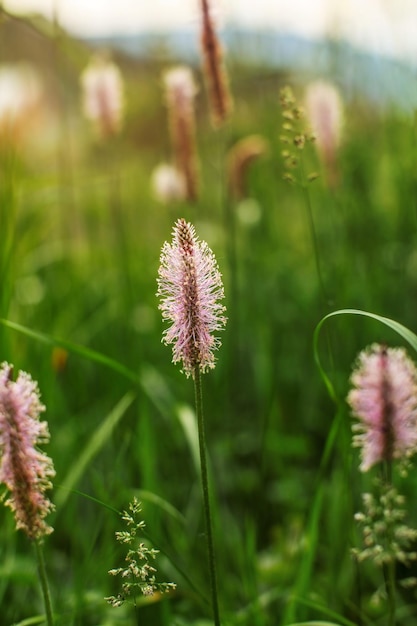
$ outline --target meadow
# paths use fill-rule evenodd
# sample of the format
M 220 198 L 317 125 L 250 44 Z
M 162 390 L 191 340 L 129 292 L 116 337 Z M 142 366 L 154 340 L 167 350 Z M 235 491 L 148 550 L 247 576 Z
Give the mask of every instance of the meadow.
M 151 187 L 152 172 L 159 163 L 173 160 L 162 74 L 178 62 L 169 56 L 139 60 L 114 53 L 124 81 L 124 110 L 121 130 L 102 138 L 82 114 L 80 78 L 92 51 L 55 29 L 5 18 L 1 25 L 4 43 L 12 31 L 14 46 L 0 46 L 0 59 L 4 64 L 30 59 L 41 76 L 48 97 L 34 114 L 21 119 L 15 133 L 3 132 L 0 144 L 0 358 L 38 381 L 51 436 L 44 448 L 56 469 L 51 498 L 56 508 L 47 520 L 54 530 L 44 541 L 44 551 L 55 621 L 60 626 L 206 626 L 212 624 L 193 386 L 161 340 L 165 328 L 156 294 L 161 249 L 179 217 L 187 220 L 214 252 L 223 278 L 227 321 L 213 371 L 202 376 L 221 624 L 232 626 L 288 626 L 297 624 L 351 626 L 417 625 L 416 565 L 396 564 L 395 622 L 388 607 L 383 569 L 371 560 L 360 561 L 351 550 L 362 546 L 361 531 L 353 516 L 362 507 L 361 494 L 371 489 L 378 467 L 361 473 L 359 451 L 352 447 L 352 417 L 346 398 L 357 353 L 374 343 L 406 347 L 411 358 L 415 358 L 417 294 L 416 204 L 417 178 L 416 117 L 398 108 L 384 108 L 340 89 L 344 118 L 330 176 L 314 142 L 307 142 L 302 153 L 303 171 L 288 168 L 280 90 L 290 84 L 300 106 L 312 76 L 291 74 L 225 59 L 234 106 L 223 126 L 213 128 L 202 68 L 192 68 L 197 82 L 195 133 L 198 158 L 198 194 L 194 201 L 179 198 L 162 201 Z M 22 626 L 46 623 L 34 548 L 4 505 L 0 509 L 0 624 Z M 123 566 L 126 550 L 114 537 L 124 527 L 120 516 L 135 496 L 141 501 L 145 540 L 159 552 L 155 560 L 157 580 L 175 582 L 176 590 L 137 597 L 135 603 L 113 608 L 104 598 L 118 593 L 119 580 L 107 571 Z M 240 190 L 231 188 L 231 153 L 240 140 L 254 135 L 262 140 L 260 154 L 247 165 Z M 417 474 L 412 464 L 406 476 L 395 471 L 394 482 L 405 498 L 408 524 L 417 528 Z M 324 317 L 347 309 L 373 313 L 384 320 L 349 312 Z M 288 171 L 302 183 L 284 180 Z M 411 581 L 407 588 L 398 583 L 403 577 Z

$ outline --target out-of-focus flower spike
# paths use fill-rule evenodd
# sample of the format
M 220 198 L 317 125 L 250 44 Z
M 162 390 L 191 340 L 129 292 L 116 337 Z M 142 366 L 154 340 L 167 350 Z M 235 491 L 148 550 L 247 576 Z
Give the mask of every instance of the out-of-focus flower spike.
M 39 75 L 35 68 L 26 63 L 0 64 L 0 140 L 2 144 L 7 141 L 13 144 L 29 136 L 39 120 L 44 98 L 44 89 Z
M 339 92 L 334 85 L 322 80 L 318 80 L 310 84 L 307 88 L 305 100 L 306 113 L 312 130 L 315 137 L 315 141 L 319 155 L 326 169 L 328 182 L 330 186 L 336 186 L 338 179 L 337 155 L 342 135 L 343 111 L 342 99 Z
M 229 116 L 233 108 L 233 102 L 230 94 L 228 78 L 223 59 L 223 51 L 216 32 L 213 18 L 211 14 L 209 0 L 201 0 L 202 28 L 201 42 L 203 61 L 203 69 L 209 95 L 209 99 L 212 123 L 216 127 L 220 126 Z
M 230 150 L 228 156 L 228 183 L 231 194 L 236 199 L 242 199 L 246 194 L 246 186 L 248 173 L 248 169 L 251 163 L 268 151 L 268 143 L 261 135 L 250 135 L 238 141 Z
M 191 70 L 185 66 L 177 66 L 166 72 L 164 76 L 164 81 L 166 93 L 166 100 L 168 108 L 170 132 L 176 166 L 177 170 L 182 176 L 184 180 L 186 200 L 195 201 L 198 194 L 198 174 L 197 155 L 195 135 L 195 118 L 194 101 L 197 90 Z
M 391 462 L 395 459 L 406 459 L 417 451 L 417 368 L 402 348 L 389 348 L 376 344 L 359 354 L 357 366 L 351 377 L 353 388 L 348 395 L 347 400 L 357 421 L 354 427 L 353 445 L 361 448 L 361 470 L 366 471 L 379 462 Z
M 122 77 L 119 68 L 103 54 L 96 54 L 91 60 L 81 75 L 81 83 L 83 90 L 83 110 L 86 117 L 92 122 L 101 138 L 105 138 L 117 134 L 121 129 L 123 117 L 124 99 L 124 90 Z

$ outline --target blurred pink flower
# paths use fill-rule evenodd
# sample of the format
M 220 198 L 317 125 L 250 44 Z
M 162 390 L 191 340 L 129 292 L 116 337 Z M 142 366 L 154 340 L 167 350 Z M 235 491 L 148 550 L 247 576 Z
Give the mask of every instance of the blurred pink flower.
M 201 0 L 202 27 L 201 42 L 203 62 L 203 71 L 208 88 L 210 109 L 212 122 L 215 127 L 220 126 L 229 116 L 233 108 L 233 103 L 229 89 L 228 77 L 223 59 L 223 50 L 218 38 L 213 17 L 211 4 L 209 0 Z
M 215 366 L 214 350 L 220 346 L 220 340 L 213 336 L 213 332 L 223 329 L 226 323 L 224 315 L 225 307 L 218 302 L 224 295 L 221 277 L 214 254 L 205 242 L 199 240 L 192 225 L 181 218 L 176 223 L 173 230 L 173 240 L 171 244 L 166 242 L 162 249 L 160 263 L 157 295 L 162 299 L 159 307 L 162 312 L 163 319 L 170 321 L 172 325 L 164 331 L 163 340 L 166 344 L 173 344 L 173 362 L 182 361 L 184 371 L 187 376 L 192 375 L 197 366 L 202 373 Z
M 333 185 L 337 182 L 338 175 L 337 168 L 337 152 L 340 143 L 341 137 L 343 114 L 343 106 L 341 97 L 339 92 L 334 85 L 322 80 L 318 80 L 309 84 L 306 91 L 305 102 L 307 116 L 316 140 L 316 144 L 319 155 L 326 167 L 329 183 Z
M 170 133 L 176 168 L 183 179 L 185 198 L 190 201 L 196 200 L 198 193 L 198 168 L 197 151 L 195 135 L 195 97 L 197 93 L 197 88 L 191 70 L 185 66 L 177 66 L 165 72 L 164 77 L 164 84 L 166 92 L 166 101 L 168 109 Z
M 105 55 L 99 54 L 93 57 L 88 65 L 84 70 L 81 76 L 81 83 L 83 90 L 83 110 L 85 115 L 96 127 L 100 135 L 104 137 L 116 134 L 121 129 L 124 102 L 122 77 L 119 68 L 112 62 L 106 59 Z
M 47 443 L 49 439 L 48 423 L 39 420 L 39 416 L 45 409 L 40 400 L 38 385 L 27 373 L 20 371 L 16 381 L 11 380 L 12 367 L 4 362 L 0 367 L 0 482 L 5 484 L 10 494 L 5 504 L 14 512 L 17 528 L 21 528 L 31 539 L 38 539 L 52 532 L 52 528 L 47 525 L 44 519 L 54 508 L 52 504 L 44 495 L 46 490 L 52 487 L 50 479 L 56 474 L 51 459 L 37 448 L 38 444 Z
M 376 344 L 359 354 L 357 367 L 352 374 L 351 381 L 354 387 L 349 393 L 347 399 L 358 422 L 353 427 L 355 433 L 353 445 L 360 447 L 362 460 L 360 469 L 365 472 L 378 462 L 404 458 L 412 455 L 417 449 L 417 369 L 402 348 L 389 348 Z

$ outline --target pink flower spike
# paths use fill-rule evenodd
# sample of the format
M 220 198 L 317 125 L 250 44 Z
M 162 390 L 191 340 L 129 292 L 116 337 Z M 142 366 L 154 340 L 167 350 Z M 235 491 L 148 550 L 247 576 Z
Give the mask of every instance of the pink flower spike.
M 17 528 L 21 528 L 31 539 L 39 539 L 54 530 L 46 524 L 44 518 L 55 508 L 45 495 L 45 491 L 52 487 L 50 479 L 55 475 L 53 464 L 49 457 L 38 450 L 37 445 L 49 442 L 49 433 L 47 423 L 39 420 L 40 413 L 46 409 L 41 402 L 37 383 L 31 379 L 30 375 L 20 371 L 16 381 L 12 380 L 12 366 L 4 362 L 0 368 L 0 482 L 5 484 L 10 494 L 5 504 L 10 507 L 15 516 Z
M 343 121 L 343 104 L 341 96 L 339 92 L 334 85 L 322 80 L 318 80 L 313 82 L 308 86 L 305 99 L 306 111 L 311 127 L 315 137 L 315 142 L 319 156 L 324 164 L 326 171 L 328 183 L 333 187 L 337 185 L 339 177 L 338 166 L 338 150 L 341 142 Z
M 353 426 L 354 434 L 353 445 L 361 448 L 361 470 L 366 471 L 379 462 L 406 458 L 417 452 L 417 369 L 403 348 L 388 348 L 376 344 L 360 353 L 357 367 L 350 378 L 354 387 L 348 395 L 347 400 L 358 422 Z
M 220 340 L 213 336 L 213 332 L 224 329 L 226 322 L 224 315 L 225 307 L 218 302 L 224 295 L 221 277 L 214 254 L 205 242 L 199 240 L 192 225 L 181 218 L 176 223 L 173 230 L 173 243 L 165 243 L 161 253 L 157 295 L 162 299 L 159 308 L 162 312 L 162 318 L 173 323 L 164 332 L 162 341 L 166 344 L 173 344 L 173 362 L 182 361 L 184 373 L 188 376 L 193 375 L 197 366 L 203 373 L 215 366 L 214 352 L 220 345 Z
M 101 138 L 105 138 L 117 134 L 122 126 L 124 106 L 124 86 L 122 76 L 118 67 L 103 54 L 95 54 L 82 74 L 80 79 L 83 92 L 83 110 L 86 118 L 92 122 Z

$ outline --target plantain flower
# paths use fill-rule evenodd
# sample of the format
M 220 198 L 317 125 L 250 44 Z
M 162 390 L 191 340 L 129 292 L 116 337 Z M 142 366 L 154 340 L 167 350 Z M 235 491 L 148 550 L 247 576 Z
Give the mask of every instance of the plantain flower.
M 361 470 L 366 471 L 377 463 L 385 461 L 390 462 L 394 459 L 402 459 L 410 456 L 417 451 L 417 369 L 402 348 L 389 348 L 376 344 L 359 354 L 357 367 L 350 378 L 354 388 L 349 392 L 347 399 L 354 415 L 358 420 L 354 427 L 354 436 L 353 445 L 361 448 Z
M 122 77 L 119 68 L 112 62 L 106 59 L 104 55 L 100 54 L 93 57 L 88 65 L 84 70 L 81 76 L 81 83 L 83 90 L 83 110 L 85 115 L 95 126 L 99 135 L 103 138 L 117 134 L 121 128 L 124 104 L 123 87 Z
M 43 96 L 43 87 L 38 72 L 28 63 L 14 63 L 12 64 L 0 64 L 0 140 L 2 145 L 8 140 L 13 144 L 17 141 L 28 138 L 36 128 L 41 113 Z
M 232 111 L 233 105 L 229 90 L 228 78 L 223 60 L 223 50 L 218 38 L 210 8 L 209 0 L 201 0 L 202 29 L 201 42 L 203 61 L 203 69 L 208 89 L 212 123 L 216 127 L 220 126 L 228 117 Z
M 39 416 L 46 409 L 41 402 L 37 383 L 25 372 L 19 372 L 16 382 L 12 380 L 12 367 L 4 362 L 0 367 L 0 482 L 5 484 L 9 492 L 9 496 L 5 503 L 14 512 L 17 528 L 21 529 L 32 539 L 39 539 L 52 532 L 52 528 L 46 524 L 45 517 L 55 508 L 45 495 L 45 491 L 52 487 L 50 479 L 56 474 L 51 459 L 37 448 L 38 444 L 46 443 L 50 440 L 46 421 L 40 421 Z
M 343 106 L 340 94 L 336 87 L 325 81 L 319 80 L 313 82 L 308 86 L 305 99 L 306 112 L 314 134 L 318 153 L 326 169 L 329 184 L 332 186 L 337 183 L 338 173 L 337 154 L 341 139 L 342 124 L 343 118 Z
M 215 367 L 214 351 L 220 346 L 220 340 L 212 334 L 223 329 L 226 323 L 224 315 L 225 307 L 219 302 L 224 296 L 222 280 L 214 254 L 205 242 L 199 240 L 192 225 L 181 218 L 174 225 L 172 243 L 165 242 L 161 253 L 157 294 L 161 299 L 160 308 L 164 320 L 171 322 L 171 326 L 164 331 L 163 342 L 168 345 L 173 343 L 173 363 L 182 361 L 183 370 L 187 377 L 194 374 L 196 368 L 203 372 Z
M 166 101 L 168 109 L 170 133 L 176 168 L 184 180 L 186 200 L 194 201 L 198 194 L 198 175 L 197 152 L 195 136 L 195 115 L 194 102 L 197 90 L 191 70 L 185 66 L 176 66 L 164 74 L 164 84 L 166 92 Z

